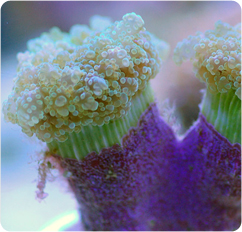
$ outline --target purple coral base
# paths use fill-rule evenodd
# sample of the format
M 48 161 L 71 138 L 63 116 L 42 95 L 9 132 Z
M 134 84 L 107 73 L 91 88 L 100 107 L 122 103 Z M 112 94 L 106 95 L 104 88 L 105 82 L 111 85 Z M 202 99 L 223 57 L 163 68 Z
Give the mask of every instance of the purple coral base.
M 82 160 L 66 159 L 53 155 L 58 160 L 63 168 L 71 172 L 72 176 L 67 179 L 79 202 L 83 225 L 86 230 L 199 230 L 236 230 L 240 225 L 240 177 L 241 171 L 240 158 L 241 148 L 239 144 L 230 144 L 228 140 L 222 136 L 207 122 L 203 115 L 200 115 L 197 121 L 190 129 L 182 140 L 178 140 L 171 129 L 160 117 L 156 104 L 151 104 L 141 117 L 137 127 L 131 129 L 123 139 L 122 146 L 116 145 L 110 148 L 102 150 L 100 154 L 90 153 Z

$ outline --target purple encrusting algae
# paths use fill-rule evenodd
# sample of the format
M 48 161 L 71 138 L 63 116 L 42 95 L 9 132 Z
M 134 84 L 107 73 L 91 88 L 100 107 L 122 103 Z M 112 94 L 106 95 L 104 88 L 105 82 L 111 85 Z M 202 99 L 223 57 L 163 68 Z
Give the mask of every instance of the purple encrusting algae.
M 201 113 L 197 121 L 188 132 L 183 140 L 177 141 L 176 152 L 167 154 L 168 158 L 168 164 L 164 167 L 166 175 L 163 176 L 163 185 L 160 185 L 160 192 L 162 192 L 160 199 L 161 204 L 158 206 L 157 219 L 160 223 L 156 230 L 236 230 L 240 225 L 240 196 L 241 156 L 240 158 L 241 148 L 239 144 L 232 145 L 226 138 L 222 136 L 214 129 L 212 125 L 207 123 L 203 115 Z
M 117 144 L 108 149 L 103 149 L 99 155 L 92 153 L 86 156 L 83 160 L 79 161 L 72 159 L 64 159 L 57 157 L 62 160 L 62 165 L 72 173 L 72 177 L 69 178 L 69 183 L 75 194 L 77 199 L 80 204 L 83 224 L 89 230 L 150 230 L 154 219 L 158 219 L 152 215 L 152 205 L 149 204 L 153 195 L 157 190 L 160 184 L 160 177 L 165 174 L 161 168 L 167 160 L 166 154 L 173 153 L 175 148 L 175 137 L 171 129 L 160 118 L 157 107 L 153 103 L 145 112 L 141 118 L 137 127 L 130 130 L 128 135 L 123 138 L 123 148 Z
M 52 155 L 60 161 L 62 167 L 72 173 L 68 180 L 71 187 L 75 194 L 80 206 L 83 224 L 86 230 L 233 230 L 239 228 L 240 221 L 240 144 L 231 145 L 229 141 L 215 131 L 212 125 L 208 124 L 202 114 L 182 141 L 177 140 L 172 130 L 159 115 L 156 104 L 151 104 L 143 114 L 136 128 L 132 128 L 122 141 L 122 146 L 116 145 L 108 149 L 103 149 L 99 155 L 91 153 L 82 160 L 67 159 Z

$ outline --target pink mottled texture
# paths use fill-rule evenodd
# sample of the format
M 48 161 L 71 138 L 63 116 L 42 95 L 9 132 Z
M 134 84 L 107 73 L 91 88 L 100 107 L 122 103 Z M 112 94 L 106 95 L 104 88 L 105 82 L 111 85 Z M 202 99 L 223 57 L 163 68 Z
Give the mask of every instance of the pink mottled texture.
M 60 162 L 62 167 L 73 174 L 68 180 L 71 187 L 74 192 L 79 203 L 83 224 L 86 230 L 233 230 L 239 228 L 240 221 L 240 144 L 233 145 L 210 126 L 201 114 L 197 121 L 189 130 L 183 140 L 179 141 L 175 136 L 172 130 L 159 115 L 156 104 L 151 104 L 141 117 L 138 126 L 130 130 L 128 135 L 123 138 L 122 146 L 116 145 L 108 149 L 103 149 L 99 155 L 92 153 L 88 154 L 83 160 L 63 159 L 56 155 L 52 155 Z

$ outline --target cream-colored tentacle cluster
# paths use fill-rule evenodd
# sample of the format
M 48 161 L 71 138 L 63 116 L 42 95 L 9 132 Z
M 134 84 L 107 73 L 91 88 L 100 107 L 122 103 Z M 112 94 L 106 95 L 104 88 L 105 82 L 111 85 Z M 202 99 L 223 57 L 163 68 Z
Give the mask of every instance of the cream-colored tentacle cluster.
M 194 68 L 196 75 L 199 79 L 207 84 L 209 90 L 213 93 L 226 93 L 230 89 L 234 89 L 237 96 L 241 99 L 241 23 L 233 27 L 226 23 L 219 21 L 215 25 L 215 30 L 208 30 L 203 34 L 198 32 L 196 36 L 190 36 L 178 44 L 174 52 L 174 60 L 177 64 L 181 64 L 185 60 L 190 58 L 193 62 Z
M 159 70 L 162 56 L 165 56 L 168 46 L 164 42 L 157 39 L 145 30 L 142 18 L 134 13 L 123 15 L 123 20 L 112 24 L 108 19 L 95 17 L 95 22 L 91 21 L 91 28 L 81 25 L 76 25 L 71 28 L 69 33 L 61 32 L 59 28 L 52 28 L 48 33 L 44 33 L 39 37 L 28 42 L 28 51 L 18 54 L 18 71 L 12 92 L 3 105 L 3 111 L 6 120 L 19 124 L 27 135 L 31 136 L 35 133 L 42 141 L 50 142 L 54 139 L 65 142 L 68 133 L 75 132 L 79 133 L 83 125 L 100 125 L 107 124 L 110 120 L 119 118 L 127 114 L 131 106 L 132 97 L 144 89 L 150 78 L 154 78 Z

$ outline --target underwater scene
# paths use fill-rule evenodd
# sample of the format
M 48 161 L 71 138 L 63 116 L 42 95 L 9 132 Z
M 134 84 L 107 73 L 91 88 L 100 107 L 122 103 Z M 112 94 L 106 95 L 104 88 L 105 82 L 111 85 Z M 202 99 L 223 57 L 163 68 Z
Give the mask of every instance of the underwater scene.
M 237 2 L 167 1 L 120 1 L 46 2 L 37 1 L 33 2 L 7 2 L 2 5 L 1 70 L 1 175 L 1 227 L 7 231 L 159 231 L 230 231 L 239 229 L 241 221 L 241 7 Z

